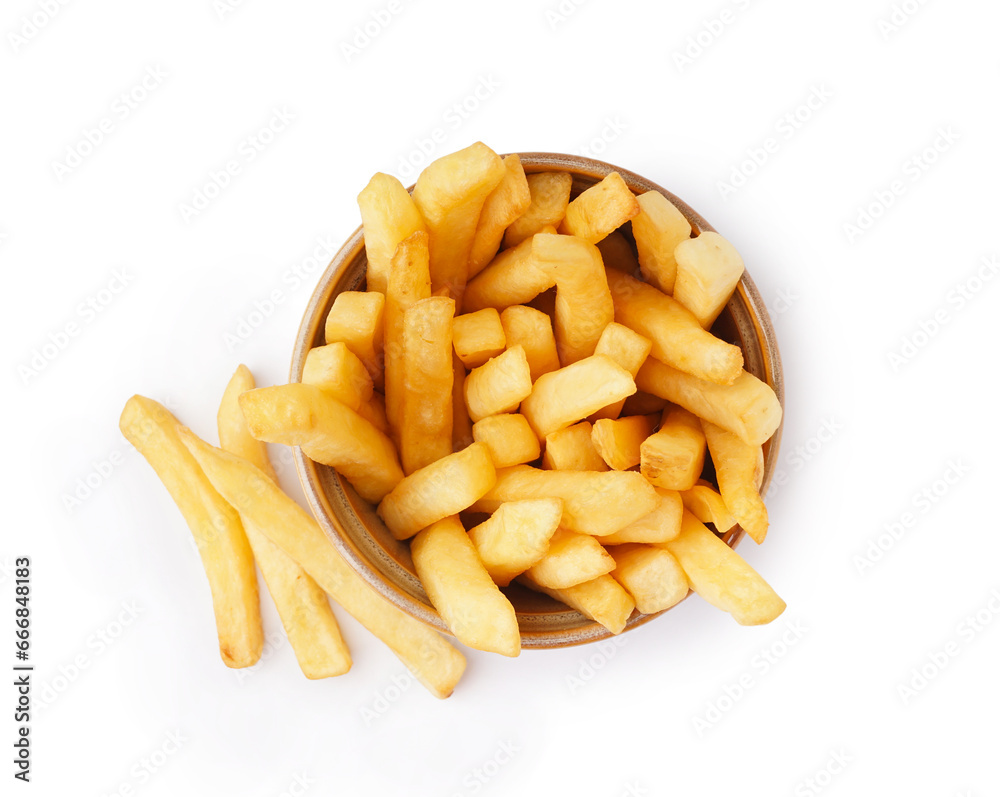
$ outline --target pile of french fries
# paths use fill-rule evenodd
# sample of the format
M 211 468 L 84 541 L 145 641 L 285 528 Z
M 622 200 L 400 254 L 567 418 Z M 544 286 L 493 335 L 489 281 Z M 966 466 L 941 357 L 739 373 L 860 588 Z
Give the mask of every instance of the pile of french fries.
M 743 369 L 742 351 L 709 331 L 738 284 L 745 266 L 733 246 L 713 231 L 694 235 L 688 220 L 658 191 L 635 196 L 615 171 L 574 198 L 570 173 L 526 173 L 517 155 L 501 157 L 480 142 L 430 163 L 410 194 L 396 178 L 377 173 L 359 196 L 367 258 L 366 290 L 337 294 L 325 322 L 325 344 L 308 352 L 300 383 L 260 388 L 242 365 L 225 391 L 218 419 L 221 450 L 197 438 L 158 403 L 136 395 L 126 405 L 120 428 L 162 478 L 195 535 L 211 585 L 223 660 L 231 667 L 249 666 L 259 658 L 263 639 L 254 565 L 259 566 L 305 675 L 315 679 L 345 673 L 352 663 L 326 595 L 382 639 L 436 696 L 450 695 L 465 666 L 463 655 L 432 629 L 390 604 L 341 559 L 312 517 L 279 489 L 263 443 L 295 445 L 316 462 L 333 468 L 374 507 L 395 539 L 408 540 L 415 569 L 434 608 L 460 643 L 513 657 L 522 649 L 517 616 L 503 589 L 515 581 L 557 599 L 617 635 L 633 613 L 652 614 L 673 606 L 692 590 L 745 625 L 771 622 L 786 606 L 771 587 L 720 537 L 740 525 L 757 544 L 765 539 L 769 517 L 760 495 L 764 444 L 780 426 L 782 409 L 772 388 Z

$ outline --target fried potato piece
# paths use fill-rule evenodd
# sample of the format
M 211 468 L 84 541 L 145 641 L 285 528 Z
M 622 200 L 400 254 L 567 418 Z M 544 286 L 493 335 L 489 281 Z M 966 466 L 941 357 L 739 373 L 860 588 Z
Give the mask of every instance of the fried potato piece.
M 358 357 L 342 341 L 311 349 L 306 355 L 301 382 L 314 385 L 353 410 L 370 401 L 373 393 L 373 381 L 368 371 Z
M 472 648 L 514 657 L 520 654 L 520 636 L 517 618 L 513 606 L 501 592 L 488 573 L 457 516 L 450 516 L 435 523 L 418 533 L 411 542 L 411 553 L 417 574 L 433 605 L 457 639 Z
M 656 395 L 683 407 L 702 419 L 713 423 L 733 433 L 749 445 L 762 445 L 781 425 L 782 408 L 775 393 L 767 384 L 745 371 L 728 387 L 703 380 L 669 366 L 651 357 L 646 360 L 636 376 L 636 383 L 640 390 Z
M 472 426 L 472 435 L 475 441 L 485 443 L 496 468 L 504 468 L 535 461 L 541 453 L 538 439 L 525 418 L 518 414 L 501 414 L 483 418 Z
M 702 421 L 704 432 L 715 469 L 721 495 L 728 510 L 755 542 L 762 543 L 767 533 L 768 525 L 768 512 L 758 490 L 763 476 L 764 461 L 761 447 L 748 445 L 732 434 L 709 422 Z
M 376 387 L 381 390 L 384 384 L 383 364 L 384 310 L 385 299 L 384 294 L 377 292 L 346 291 L 337 295 L 325 322 L 325 336 L 327 344 L 342 342 L 362 361 L 371 376 Z
M 560 233 L 576 236 L 594 245 L 639 213 L 640 207 L 635 196 L 628 187 L 619 173 L 611 172 L 598 183 L 587 189 L 569 203 L 563 220 L 559 227 Z
M 557 529 L 562 516 L 563 502 L 556 497 L 505 502 L 487 520 L 467 532 L 493 581 L 500 586 L 507 586 L 514 577 L 525 571 L 541 559 L 548 552 L 550 540 Z
M 609 268 L 613 268 L 632 276 L 637 276 L 639 272 L 639 263 L 631 245 L 620 230 L 614 230 L 596 244 L 601 254 L 604 265 Z
M 619 419 L 600 419 L 593 424 L 592 439 L 595 448 L 607 464 L 614 470 L 627 470 L 640 463 L 640 446 L 652 432 L 655 426 L 655 416 L 631 416 Z
M 504 237 L 504 247 L 509 248 L 514 247 L 549 226 L 555 227 L 562 221 L 569 203 L 573 177 L 567 172 L 543 172 L 527 175 L 526 179 L 528 184 L 530 199 L 529 205 L 522 215 L 507 228 Z
M 611 575 L 634 598 L 637 611 L 644 614 L 653 614 L 667 609 L 677 604 L 689 593 L 690 587 L 687 577 L 674 556 L 665 548 L 639 544 L 626 544 L 611 547 L 608 552 L 614 559 L 616 565 Z
M 465 389 L 466 369 L 456 355 L 453 355 L 453 369 L 454 377 L 452 395 L 452 415 L 453 419 L 452 434 L 452 451 L 460 451 L 472 443 L 474 439 L 472 433 L 473 424 L 468 412 L 465 400 Z
M 500 312 L 500 319 L 508 348 L 520 345 L 524 350 L 529 366 L 532 384 L 542 374 L 557 370 L 561 367 L 552 327 L 552 320 L 548 315 L 534 308 L 523 305 L 513 305 Z
M 183 427 L 167 409 L 154 400 L 136 395 L 129 399 L 122 412 L 119 427 L 125 437 L 150 464 L 174 501 L 192 532 L 208 579 L 216 622 L 220 655 L 226 667 L 239 668 L 252 666 L 260 659 L 264 638 L 253 555 L 238 514 L 216 490 L 183 444 L 180 434 Z
M 734 246 L 718 233 L 708 231 L 695 238 L 682 241 L 676 248 L 677 278 L 673 293 L 674 298 L 694 314 L 705 329 L 710 328 L 730 298 L 744 271 L 744 263 Z
M 527 575 L 523 574 L 517 579 L 527 586 L 562 602 L 608 629 L 614 635 L 622 632 L 635 606 L 634 598 L 609 575 L 602 575 L 590 581 L 560 590 L 543 587 L 530 579 Z
M 690 513 L 685 510 L 680 536 L 663 544 L 676 558 L 687 576 L 693 590 L 709 603 L 729 613 L 742 625 L 759 625 L 771 622 L 784 611 L 786 604 L 753 568 L 725 543 L 710 531 Z
M 254 389 L 240 395 L 239 403 L 251 434 L 258 440 L 301 447 L 304 453 L 316 462 L 332 467 L 351 483 L 362 498 L 375 504 L 403 478 L 395 447 L 387 436 L 347 406 L 331 398 L 316 386 L 294 383 L 286 385 Z
M 486 445 L 474 442 L 464 450 L 449 455 L 407 476 L 382 500 L 377 511 L 394 537 L 400 540 L 407 539 L 439 520 L 467 509 L 489 492 L 496 482 L 496 472 Z
M 614 561 L 601 545 L 593 536 L 581 534 L 560 528 L 551 536 L 547 553 L 525 572 L 533 582 L 550 589 L 564 589 L 593 579 L 610 572 L 615 566 Z
M 627 370 L 634 378 L 642 364 L 650 353 L 652 344 L 649 339 L 616 322 L 611 322 L 604 329 L 595 348 L 595 354 L 605 354 Z M 589 417 L 592 422 L 605 418 L 614 419 L 619 418 L 625 403 L 625 399 L 601 409 Z M 648 413 L 630 413 L 634 414 L 650 414 Z
M 638 196 L 640 211 L 630 222 L 636 245 L 641 273 L 646 281 L 667 295 L 674 293 L 677 264 L 675 258 L 675 248 L 682 242 L 689 239 L 692 233 L 691 225 L 681 212 L 665 197 L 657 191 L 650 191 Z
M 521 346 L 515 346 L 470 372 L 465 381 L 465 397 L 469 415 L 473 422 L 477 422 L 488 416 L 516 411 L 521 402 L 529 396 L 532 390 L 530 371 L 524 350 Z
M 664 411 L 659 430 L 642 442 L 640 450 L 640 472 L 654 485 L 671 490 L 683 491 L 691 489 L 701 475 L 704 465 L 706 443 L 699 419 L 682 407 L 673 407 Z
M 455 352 L 466 368 L 472 369 L 480 366 L 503 352 L 507 345 L 506 338 L 498 311 L 493 308 L 485 308 L 478 311 L 458 316 L 454 319 L 453 333 Z
M 610 535 L 599 537 L 598 541 L 605 545 L 618 545 L 628 543 L 660 543 L 675 538 L 680 532 L 683 504 L 678 492 L 657 487 L 655 491 L 660 501 L 651 512 Z
M 583 421 L 547 435 L 545 439 L 546 444 L 542 462 L 544 469 L 579 471 L 605 471 L 610 469 L 594 446 L 592 438 L 592 426 L 588 421 Z
M 701 480 L 689 490 L 680 493 L 684 507 L 703 523 L 712 523 L 719 533 L 724 534 L 731 530 L 736 524 L 736 519 L 732 516 L 721 495 L 707 482 Z
M 314 519 L 272 481 L 247 461 L 212 447 L 188 433 L 183 440 L 214 486 L 239 512 L 243 520 L 264 531 L 276 545 L 301 566 L 333 600 L 388 646 L 418 680 L 436 697 L 445 698 L 451 694 L 465 668 L 465 660 L 461 653 L 424 623 L 406 614 L 376 592 L 340 555 Z
M 364 231 L 364 239 L 367 257 L 367 286 L 370 291 L 386 292 L 391 260 L 399 244 L 409 236 L 418 231 L 426 232 L 425 224 L 415 203 L 405 188 L 396 177 L 377 172 L 358 196 Z
M 468 279 L 473 278 L 490 262 L 499 250 L 506 228 L 517 220 L 527 209 L 531 202 L 529 185 L 518 155 L 513 153 L 503 158 L 505 173 L 500 182 L 485 200 L 477 225 L 469 262 Z

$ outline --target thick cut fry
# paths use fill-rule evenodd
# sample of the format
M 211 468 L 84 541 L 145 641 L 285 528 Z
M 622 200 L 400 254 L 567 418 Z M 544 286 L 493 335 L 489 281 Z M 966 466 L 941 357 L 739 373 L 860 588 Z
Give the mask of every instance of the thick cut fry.
M 328 396 L 315 386 L 294 383 L 285 385 L 255 389 L 241 394 L 239 403 L 251 434 L 258 440 L 301 447 L 304 453 L 315 461 L 334 468 L 355 487 L 361 497 L 373 503 L 377 502 L 403 478 L 395 447 L 387 436 L 351 409 Z
M 700 481 L 694 487 L 680 494 L 683 502 L 684 508 L 691 512 L 698 520 L 705 524 L 712 523 L 718 533 L 724 534 L 731 530 L 736 524 L 736 520 L 732 515 L 721 495 L 708 482 Z
M 452 412 L 453 418 L 452 441 L 452 451 L 460 451 L 472 443 L 474 439 L 472 433 L 473 424 L 468 412 L 465 400 L 465 387 L 466 371 L 464 366 L 455 354 L 453 362 L 454 381 L 452 395 Z
M 565 216 L 559 227 L 560 233 L 576 236 L 590 243 L 595 244 L 640 212 L 640 208 L 636 198 L 618 172 L 611 172 L 598 183 L 584 191 L 568 205 Z
M 248 520 L 243 525 L 257 563 L 274 602 L 302 672 L 307 678 L 317 679 L 341 675 L 350 669 L 352 660 L 326 596 L 320 587 L 301 567 Z M 276 479 L 265 444 L 250 435 L 238 403 L 239 394 L 255 388 L 253 376 L 247 367 L 241 364 L 226 387 L 218 412 L 218 430 L 221 448 L 250 462 L 272 481 Z
M 184 440 L 215 487 L 239 512 L 241 517 L 266 533 L 275 544 L 300 565 L 333 599 L 366 628 L 385 643 L 419 681 L 437 697 L 444 698 L 450 695 L 466 667 L 463 655 L 428 626 L 406 614 L 376 592 L 339 554 L 314 519 L 272 481 L 248 462 L 212 447 L 188 433 Z
M 673 293 L 674 298 L 692 312 L 706 330 L 710 328 L 730 298 L 744 271 L 744 262 L 733 245 L 716 232 L 705 232 L 696 238 L 682 241 L 676 248 L 677 278 Z
M 383 389 L 384 294 L 377 292 L 346 291 L 337 295 L 325 322 L 325 336 L 327 344 L 342 342 L 363 362 L 378 389 Z
M 675 259 L 675 249 L 681 242 L 689 239 L 692 232 L 691 225 L 681 212 L 665 197 L 657 191 L 651 191 L 638 196 L 640 212 L 630 221 L 636 244 L 641 272 L 646 281 L 667 295 L 674 293 L 677 265 Z
M 452 391 L 454 378 L 452 344 L 452 321 L 455 309 L 454 300 L 444 297 L 433 297 L 416 302 L 403 315 L 403 372 L 401 404 L 401 425 L 399 431 L 399 452 L 404 472 L 408 474 L 452 453 Z
M 118 425 L 122 433 L 150 464 L 176 504 L 192 532 L 209 582 L 217 628 L 220 655 L 227 667 L 236 668 L 250 667 L 260 659 L 264 640 L 253 555 L 237 513 L 216 490 L 184 445 L 180 436 L 181 424 L 164 406 L 150 399 L 136 395 L 126 403 Z
M 636 609 L 642 614 L 653 614 L 670 608 L 687 596 L 690 588 L 687 577 L 676 559 L 666 548 L 637 544 L 628 544 L 611 547 L 608 552 L 614 559 L 616 565 L 611 575 L 635 599 Z
M 499 312 L 493 308 L 485 309 L 455 317 L 453 333 L 455 352 L 466 368 L 472 369 L 480 366 L 503 352 L 507 344 Z
M 468 147 L 438 159 L 425 168 L 418 178 L 413 191 L 413 199 L 427 226 L 430 238 L 430 269 L 433 295 L 447 295 L 456 300 L 456 305 L 460 308 L 468 274 L 469 262 L 478 221 L 485 201 L 504 176 L 505 168 L 499 156 L 483 143 L 477 142 Z
M 520 654 L 520 636 L 517 618 L 513 607 L 489 575 L 457 516 L 451 516 L 433 524 L 416 535 L 411 544 L 411 553 L 417 574 L 433 605 L 448 627 L 460 642 L 472 648 L 514 657 Z
M 587 420 L 546 435 L 545 450 L 542 463 L 544 469 L 579 471 L 605 471 L 610 469 L 594 446 L 592 438 L 592 426 Z
M 552 320 L 548 315 L 534 308 L 523 305 L 513 305 L 503 310 L 500 314 L 501 323 L 505 336 L 506 344 L 509 348 L 520 344 L 524 349 L 529 366 L 532 383 L 544 374 L 561 368 L 552 327 Z
M 767 384 L 745 371 L 728 387 L 703 380 L 673 368 L 653 358 L 647 358 L 636 377 L 638 389 L 658 396 L 683 407 L 702 419 L 713 423 L 735 434 L 750 445 L 762 445 L 781 424 L 782 408 L 775 393 Z
M 469 279 L 475 276 L 493 259 L 500 247 L 506 228 L 513 223 L 526 211 L 531 201 L 529 185 L 518 155 L 513 153 L 503 158 L 505 173 L 503 178 L 484 203 L 477 225 L 469 263 Z
M 497 471 L 495 485 L 470 506 L 473 511 L 492 513 L 502 504 L 511 501 L 539 498 L 561 498 L 564 504 L 561 525 L 568 530 L 595 536 L 608 535 L 648 514 L 657 506 L 659 500 L 654 488 L 637 472 L 594 472 L 542 470 L 522 465 Z
M 762 479 L 764 463 L 761 447 L 748 445 L 731 433 L 709 422 L 702 421 L 709 451 L 714 465 L 722 499 L 733 516 L 756 543 L 762 543 L 768 531 L 768 515 L 766 507 L 759 493 L 759 486 Z
M 725 342 L 703 329 L 693 314 L 673 299 L 653 287 L 614 270 L 607 270 L 608 283 L 614 300 L 615 320 L 650 339 L 652 343 L 651 356 L 699 378 L 725 385 L 731 384 L 740 374 L 743 363 L 742 353 L 739 347 Z
M 525 571 L 541 559 L 548 552 L 550 539 L 556 531 L 562 516 L 563 502 L 558 497 L 507 502 L 500 505 L 490 518 L 469 531 L 469 536 L 475 546 L 479 556 L 494 582 L 501 586 L 507 586 L 514 577 Z
M 488 416 L 516 411 L 521 402 L 531 394 L 532 388 L 529 368 L 524 350 L 520 345 L 511 348 L 470 372 L 465 381 L 465 398 L 469 416 L 474 423 Z
M 301 382 L 318 387 L 335 399 L 354 410 L 371 400 L 373 392 L 373 381 L 367 369 L 358 357 L 342 341 L 311 349 L 306 355 Z
M 613 321 L 605 327 L 595 349 L 595 354 L 605 354 L 627 370 L 634 378 L 642 364 L 650 353 L 652 344 L 650 340 L 621 324 Z M 626 400 L 621 400 L 598 411 L 589 418 L 593 422 L 604 418 L 617 419 L 620 415 Z M 630 413 L 634 414 L 649 414 L 647 413 Z
M 541 453 L 538 439 L 523 416 L 518 414 L 500 414 L 484 418 L 473 425 L 472 434 L 475 441 L 485 443 L 496 468 L 504 468 L 535 461 Z
M 540 439 L 585 418 L 592 413 L 610 404 L 623 399 L 635 392 L 636 387 L 632 375 L 606 355 L 593 355 L 558 370 L 541 376 L 535 383 L 529 396 L 523 401 L 522 412 Z
M 633 598 L 609 575 L 603 575 L 590 581 L 566 589 L 558 590 L 543 587 L 530 579 L 526 574 L 518 578 L 527 586 L 564 603 L 608 629 L 613 635 L 622 632 L 635 606 Z
M 651 512 L 612 534 L 597 538 L 604 545 L 617 545 L 627 543 L 662 543 L 674 538 L 680 533 L 683 505 L 679 492 L 655 488 L 659 502 Z
M 666 489 L 681 491 L 691 489 L 701 475 L 704 465 L 706 443 L 699 419 L 682 407 L 674 407 L 664 411 L 659 430 L 644 441 L 641 446 L 641 472 L 652 484 Z
M 543 172 L 527 175 L 527 180 L 530 197 L 529 205 L 522 215 L 507 228 L 504 237 L 504 247 L 509 248 L 514 247 L 549 226 L 556 227 L 562 221 L 569 203 L 573 177 L 567 172 Z
M 379 503 L 378 512 L 395 538 L 400 540 L 407 539 L 439 520 L 467 509 L 492 489 L 496 481 L 496 472 L 486 446 L 480 443 L 473 443 L 464 450 L 449 455 L 407 476 Z
M 693 590 L 709 603 L 729 613 L 742 625 L 759 625 L 771 622 L 784 611 L 786 604 L 753 568 L 732 549 L 710 531 L 690 513 L 685 510 L 680 535 L 673 540 L 663 544 L 676 558 L 687 576 Z
M 364 230 L 364 238 L 367 257 L 367 286 L 369 291 L 386 292 L 391 260 L 399 244 L 413 233 L 426 230 L 424 222 L 412 198 L 397 178 L 381 173 L 374 175 L 364 190 L 359 194 L 358 199 Z
M 631 276 L 636 276 L 639 272 L 639 265 L 636 255 L 628 241 L 620 230 L 616 230 L 597 243 L 605 266 L 621 271 Z
M 564 589 L 593 579 L 610 572 L 614 569 L 615 562 L 594 537 L 558 528 L 550 539 L 548 551 L 539 561 L 526 571 L 531 580 L 542 586 L 554 589 Z
M 605 419 L 596 421 L 593 426 L 592 439 L 594 446 L 605 462 L 614 470 L 627 470 L 640 463 L 640 447 L 645 439 L 650 436 L 655 426 L 655 416 L 632 416 L 615 420 Z

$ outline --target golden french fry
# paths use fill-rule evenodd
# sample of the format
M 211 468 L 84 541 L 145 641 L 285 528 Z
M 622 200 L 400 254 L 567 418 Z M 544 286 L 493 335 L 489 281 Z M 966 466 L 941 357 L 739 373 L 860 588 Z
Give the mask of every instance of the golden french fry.
M 453 333 L 455 352 L 466 368 L 472 369 L 480 366 L 503 352 L 507 344 L 499 312 L 493 308 L 486 308 L 454 318 Z
M 610 469 L 594 446 L 592 438 L 592 424 L 586 421 L 578 423 L 547 435 L 545 439 L 545 450 L 542 462 L 544 469 L 579 471 L 605 471 Z
M 627 186 L 619 173 L 611 172 L 598 183 L 587 189 L 569 203 L 563 220 L 559 227 L 560 233 L 576 236 L 590 243 L 595 244 L 639 213 L 639 205 L 635 196 Z
M 682 407 L 674 407 L 664 411 L 659 430 L 642 442 L 640 451 L 641 461 L 640 471 L 652 484 L 666 489 L 681 491 L 691 489 L 701 475 L 704 465 L 706 443 L 699 419 Z
M 655 426 L 655 416 L 631 416 L 619 419 L 600 419 L 593 424 L 592 439 L 595 448 L 607 464 L 614 470 L 627 470 L 640 463 L 640 447 L 652 432 Z
M 342 342 L 363 362 L 378 390 L 383 388 L 384 293 L 374 292 L 345 291 L 337 295 L 325 322 L 325 336 L 327 344 Z
M 768 515 L 766 507 L 759 493 L 759 485 L 762 478 L 764 463 L 761 447 L 748 445 L 731 433 L 709 422 L 701 421 L 716 473 L 722 498 L 732 515 L 756 543 L 762 543 L 767 533 L 768 525 Z
M 433 294 L 440 295 L 443 290 L 461 307 L 476 228 L 484 202 L 505 175 L 505 167 L 499 156 L 483 143 L 477 142 L 468 147 L 440 158 L 428 165 L 418 177 L 413 192 L 413 199 L 425 222 L 430 236 L 430 269 Z
M 786 604 L 753 568 L 725 543 L 710 531 L 690 513 L 685 510 L 680 536 L 663 544 L 676 558 L 687 576 L 693 590 L 709 603 L 729 613 L 742 625 L 756 625 L 769 623 L 784 611 Z
M 404 478 L 395 447 L 388 437 L 350 408 L 331 398 L 314 385 L 294 384 L 260 388 L 243 393 L 238 400 L 251 434 L 258 440 L 301 447 L 304 453 L 316 462 L 332 467 L 351 483 L 364 500 L 376 503 Z
M 412 198 L 398 179 L 389 175 L 377 173 L 358 197 L 364 230 L 364 238 L 367 257 L 367 286 L 370 291 L 386 292 L 388 277 L 391 270 L 391 260 L 400 242 L 418 231 L 426 231 L 425 224 Z
M 541 453 L 538 439 L 525 418 L 518 414 L 500 414 L 484 418 L 472 425 L 472 435 L 475 441 L 485 443 L 496 468 L 504 468 L 535 461 Z
M 472 433 L 473 424 L 468 412 L 465 400 L 465 387 L 466 371 L 464 366 L 455 354 L 453 360 L 453 366 L 454 378 L 452 396 L 452 413 L 453 417 L 452 444 L 453 451 L 460 451 L 472 443 L 474 439 Z
M 683 407 L 699 417 L 732 432 L 749 445 L 762 445 L 777 429 L 781 424 L 782 408 L 775 393 L 767 384 L 745 371 L 728 387 L 694 377 L 650 357 L 644 363 L 635 379 L 639 389 L 658 396 Z
M 626 544 L 612 547 L 608 550 L 616 565 L 611 575 L 634 598 L 637 611 L 644 614 L 653 614 L 670 608 L 687 596 L 690 586 L 686 575 L 674 556 L 666 548 L 639 544 Z
M 247 461 L 212 447 L 188 433 L 183 440 L 214 486 L 230 504 L 238 510 L 241 517 L 266 533 L 275 544 L 302 567 L 332 599 L 388 646 L 403 663 L 436 697 L 443 698 L 451 694 L 465 667 L 465 660 L 461 653 L 428 626 L 406 614 L 376 592 L 340 555 L 314 519 L 272 481 Z
M 660 543 L 675 538 L 680 532 L 683 504 L 679 492 L 655 487 L 659 502 L 651 512 L 610 535 L 599 537 L 598 541 L 604 545 L 618 545 L 628 543 Z
M 703 523 L 712 523 L 718 533 L 724 534 L 731 530 L 736 524 L 736 519 L 732 516 L 721 495 L 708 483 L 701 480 L 689 490 L 680 493 L 684 507 Z
M 341 341 L 312 349 L 306 355 L 301 382 L 318 387 L 340 402 L 357 411 L 360 406 L 369 402 L 373 393 L 373 381 L 367 369 L 358 357 Z
M 532 390 L 529 367 L 523 347 L 518 345 L 511 348 L 469 373 L 465 381 L 465 398 L 469 416 L 473 422 L 477 422 L 488 416 L 516 411 L 520 403 L 529 396 Z
M 612 322 L 605 327 L 593 353 L 607 355 L 631 374 L 634 378 L 642 364 L 650 353 L 652 344 L 649 339 L 616 322 Z M 590 416 L 592 422 L 605 418 L 616 420 L 621 414 L 626 400 L 621 400 L 602 409 Z M 634 415 L 647 413 L 629 413 Z
M 492 488 L 496 481 L 496 472 L 486 446 L 480 443 L 474 443 L 463 450 L 449 455 L 405 477 L 381 502 L 377 511 L 394 537 L 399 540 L 408 539 L 433 523 L 469 508 Z
M 651 357 L 705 380 L 728 386 L 739 376 L 743 363 L 742 353 L 739 347 L 725 342 L 703 329 L 695 316 L 678 302 L 653 287 L 614 270 L 607 270 L 607 276 L 614 302 L 615 320 L 652 340 Z
M 150 464 L 176 504 L 192 532 L 209 582 L 216 622 L 220 654 L 227 667 L 236 668 L 250 667 L 260 659 L 264 640 L 253 555 L 237 513 L 216 490 L 182 442 L 180 432 L 183 427 L 165 407 L 151 399 L 136 395 L 129 399 L 123 410 L 119 424 L 122 433 Z
M 630 222 L 636 245 L 641 272 L 646 281 L 664 293 L 673 295 L 677 268 L 675 250 L 678 244 L 690 238 L 692 231 L 691 225 L 681 212 L 665 197 L 657 191 L 651 191 L 638 196 L 640 211 Z
M 539 498 L 559 498 L 563 500 L 562 526 L 568 530 L 595 536 L 606 536 L 648 514 L 657 506 L 659 499 L 654 489 L 639 473 L 626 471 L 593 472 L 542 470 L 525 465 L 497 470 L 495 484 L 470 506 L 471 511 L 493 513 L 505 502 Z
M 567 172 L 543 172 L 527 175 L 530 200 L 528 208 L 507 229 L 504 236 L 504 247 L 509 248 L 514 247 L 547 227 L 555 227 L 562 221 L 569 203 L 573 177 Z
M 531 381 L 534 382 L 542 374 L 557 370 L 561 367 L 553 332 L 551 318 L 540 310 L 524 305 L 513 305 L 501 311 L 500 316 L 507 347 L 513 347 L 520 344 L 524 349 L 529 365 Z
M 457 516 L 450 516 L 435 523 L 418 533 L 411 542 L 411 553 L 417 574 L 433 605 L 457 639 L 472 648 L 514 657 L 520 654 L 520 638 L 517 618 L 512 606 L 489 575 Z
M 590 581 L 561 590 L 546 588 L 533 581 L 525 573 L 517 578 L 527 586 L 564 603 L 608 629 L 613 634 L 618 634 L 623 630 L 635 606 L 634 598 L 609 575 L 602 575 Z
M 258 566 L 274 602 L 301 670 L 307 678 L 317 679 L 341 675 L 349 670 L 353 662 L 325 593 L 305 571 L 248 519 L 243 525 Z M 250 462 L 272 481 L 276 479 L 265 444 L 250 435 L 238 403 L 239 394 L 255 388 L 253 376 L 247 367 L 242 364 L 233 375 L 224 393 L 218 412 L 218 430 L 221 448 Z M 370 379 L 359 362 L 355 359 L 366 379 Z
M 734 246 L 718 233 L 708 231 L 695 238 L 684 240 L 676 247 L 677 277 L 673 293 L 674 298 L 694 314 L 705 329 L 710 328 L 730 298 L 744 271 L 744 263 Z
M 479 556 L 494 582 L 501 586 L 507 586 L 514 577 L 525 571 L 541 559 L 548 551 L 550 539 L 557 529 L 562 516 L 563 502 L 557 498 L 544 498 L 508 502 L 501 504 L 489 518 L 469 531 L 469 537 L 475 546 Z
M 529 185 L 518 155 L 512 154 L 502 158 L 505 169 L 504 177 L 484 202 L 478 222 L 470 256 L 468 276 L 470 280 L 493 259 L 500 247 L 506 228 L 517 220 L 527 209 L 531 202 Z
M 525 572 L 533 582 L 550 589 L 564 589 L 593 579 L 610 572 L 614 569 L 615 562 L 594 537 L 558 528 L 550 539 L 548 550 L 543 557 Z
M 585 418 L 592 413 L 635 392 L 636 387 L 632 375 L 606 355 L 593 355 L 556 371 L 542 375 L 534 384 L 528 397 L 523 401 L 521 410 L 540 439 Z
M 596 244 L 601 254 L 603 262 L 606 267 L 615 269 L 635 277 L 639 272 L 639 265 L 636 255 L 628 241 L 620 230 L 614 230 Z

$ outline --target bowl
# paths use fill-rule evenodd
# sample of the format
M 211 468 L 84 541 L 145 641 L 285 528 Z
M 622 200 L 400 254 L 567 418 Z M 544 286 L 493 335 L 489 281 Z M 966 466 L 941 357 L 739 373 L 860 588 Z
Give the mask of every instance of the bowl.
M 332 468 L 312 462 L 296 447 L 294 455 L 299 477 L 313 514 L 336 548 L 368 583 L 400 609 L 444 633 L 450 633 L 431 604 L 415 572 L 407 543 L 395 540 L 370 504 L 365 501 Z M 745 369 L 771 386 L 784 406 L 783 378 L 777 343 L 765 305 L 749 274 L 745 272 L 731 300 L 711 331 L 742 349 Z M 557 648 L 601 640 L 612 636 L 607 629 L 566 606 L 514 583 L 504 590 L 517 612 L 523 648 Z M 362 229 L 358 229 L 335 255 L 321 277 L 306 310 L 295 342 L 290 378 L 300 382 L 308 349 L 324 344 L 324 321 L 338 292 L 365 289 L 366 258 Z M 712 231 L 713 227 L 684 201 L 644 177 L 600 161 L 572 155 L 536 152 L 519 154 L 526 173 L 564 170 L 573 176 L 573 197 L 616 170 L 635 194 L 656 190 L 668 198 L 685 216 L 697 232 Z M 777 462 L 781 426 L 764 446 L 764 474 L 761 493 L 765 493 Z M 745 533 L 737 526 L 722 539 L 735 549 Z M 625 630 L 639 626 L 659 615 L 632 614 Z

